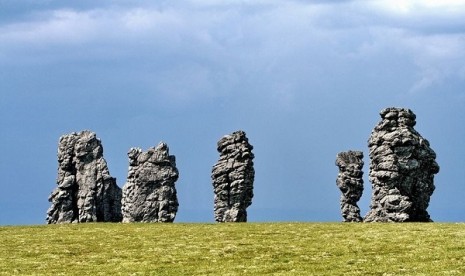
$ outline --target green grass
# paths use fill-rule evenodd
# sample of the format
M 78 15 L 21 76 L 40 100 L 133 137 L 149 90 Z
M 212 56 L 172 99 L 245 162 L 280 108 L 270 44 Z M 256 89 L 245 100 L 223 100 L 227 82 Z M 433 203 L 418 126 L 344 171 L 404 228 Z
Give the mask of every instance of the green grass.
M 0 227 L 0 275 L 44 275 L 148 275 L 264 275 L 454 275 L 465 275 L 465 224 L 448 224 L 434 223 L 418 224 L 302 223 L 253 223 L 231 224 L 112 224 L 99 223 L 91 224 L 27 226 Z

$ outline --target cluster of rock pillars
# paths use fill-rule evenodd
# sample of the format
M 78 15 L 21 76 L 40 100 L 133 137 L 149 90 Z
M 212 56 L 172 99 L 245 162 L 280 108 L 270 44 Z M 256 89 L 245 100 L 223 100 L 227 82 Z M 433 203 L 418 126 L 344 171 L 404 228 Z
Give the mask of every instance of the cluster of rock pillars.
M 342 152 L 337 155 L 336 164 L 340 169 L 336 183 L 342 193 L 340 202 L 343 221 L 350 222 L 428 222 L 432 221 L 426 209 L 429 204 L 430 198 L 435 188 L 434 183 L 434 175 L 439 172 L 439 167 L 435 160 L 437 155 L 430 147 L 429 142 L 425 139 L 414 129 L 416 116 L 411 110 L 402 108 L 386 108 L 380 112 L 381 120 L 374 128 L 368 141 L 370 162 L 369 179 L 372 184 L 371 209 L 366 216 L 362 218 L 357 203 L 363 193 L 363 153 L 359 151 Z
M 52 204 L 48 211 L 46 220 L 48 224 L 61 223 L 107 222 L 173 222 L 178 209 L 178 202 L 175 184 L 179 176 L 175 156 L 169 154 L 168 145 L 162 142 L 144 152 L 139 148 L 131 148 L 128 153 L 129 165 L 127 180 L 122 189 L 117 186 L 115 178 L 111 177 L 103 153 L 101 141 L 97 138 L 95 133 L 88 131 L 83 131 L 62 136 L 59 141 L 58 152 L 58 170 L 57 187 L 48 198 Z M 236 131 L 230 135 L 226 135 L 218 141 L 219 161 L 212 169 L 212 179 L 215 196 L 214 200 L 215 218 L 217 222 L 246 222 L 247 218 L 246 208 L 252 204 L 254 172 L 252 147 L 243 131 Z
M 128 153 L 129 165 L 127 180 L 122 189 L 117 186 L 115 178 L 110 175 L 107 164 L 104 158 L 102 145 L 95 133 L 87 131 L 60 136 L 58 151 L 58 168 L 57 187 L 50 195 L 51 206 L 47 212 L 46 223 L 123 222 L 173 222 L 179 206 L 175 185 L 179 176 L 175 156 L 169 154 L 168 145 L 162 142 L 146 151 L 136 148 L 131 148 Z M 387 108 L 380 112 L 382 119 L 373 130 L 368 142 L 370 158 L 370 168 L 369 177 L 372 187 L 371 211 L 362 219 L 357 203 L 363 194 L 363 151 L 344 151 L 337 155 L 336 165 L 340 168 L 336 183 L 342 193 L 341 200 L 341 212 L 344 222 L 401 222 L 414 221 L 427 222 L 431 220 L 427 210 L 430 197 L 434 190 L 434 174 L 439 173 L 439 167 L 435 160 L 436 156 L 426 140 L 414 129 L 416 116 L 411 110 L 402 108 Z M 252 148 L 244 131 L 237 131 L 218 140 L 217 149 L 220 155 L 218 161 L 213 167 L 211 176 L 214 194 L 214 214 L 216 222 L 247 222 L 247 207 L 251 205 L 253 196 L 253 185 L 255 175 Z

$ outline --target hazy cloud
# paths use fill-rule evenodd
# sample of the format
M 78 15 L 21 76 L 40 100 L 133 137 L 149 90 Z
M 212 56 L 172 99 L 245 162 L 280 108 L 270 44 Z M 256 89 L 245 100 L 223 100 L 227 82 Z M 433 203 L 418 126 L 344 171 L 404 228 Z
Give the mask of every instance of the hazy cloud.
M 273 85 L 276 95 L 287 94 L 287 103 L 303 84 L 295 83 L 312 81 L 315 76 L 297 76 L 304 70 L 312 71 L 312 66 L 324 67 L 329 73 L 334 69 L 326 64 L 341 62 L 358 66 L 354 61 L 405 57 L 412 60 L 417 67 L 416 80 L 409 88 L 413 91 L 419 91 L 463 72 L 465 40 L 464 23 L 465 14 L 464 1 L 331 1 L 310 2 L 304 1 L 256 1 L 250 2 L 191 0 L 182 3 L 161 2 L 157 5 L 149 5 L 143 2 L 130 7 L 107 4 L 96 8 L 76 7 L 71 6 L 45 10 L 31 11 L 29 17 L 21 17 L 19 21 L 11 21 L 0 25 L 0 57 L 3 62 L 36 61 L 37 54 L 49 52 L 48 60 L 70 59 L 75 54 L 82 59 L 87 55 L 89 59 L 133 59 L 139 56 L 148 56 L 153 65 L 151 77 L 155 74 L 158 82 L 153 89 L 170 90 L 173 97 L 196 98 L 187 94 L 218 90 L 214 75 L 230 81 L 246 75 L 258 77 L 265 74 L 270 81 L 288 82 Z M 172 76 L 183 75 L 187 78 L 171 88 L 168 81 Z M 212 65 L 217 72 L 209 72 Z

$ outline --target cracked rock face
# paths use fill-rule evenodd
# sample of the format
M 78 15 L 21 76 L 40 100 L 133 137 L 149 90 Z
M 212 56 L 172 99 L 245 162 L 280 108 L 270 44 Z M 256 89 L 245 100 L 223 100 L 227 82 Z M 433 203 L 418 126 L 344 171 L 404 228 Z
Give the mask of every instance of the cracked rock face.
M 241 131 L 237 131 L 229 135 L 222 137 L 218 142 L 217 149 L 220 154 L 218 163 L 213 166 L 212 173 L 212 177 L 214 192 L 214 213 L 216 222 L 247 222 L 247 213 L 246 208 L 251 205 L 253 196 L 253 185 L 255 173 L 254 169 L 253 160 L 254 156 L 252 152 L 253 146 L 249 144 L 245 132 Z
M 363 152 L 359 151 L 349 151 L 347 152 L 342 152 L 337 155 L 336 164 L 339 168 L 339 174 L 336 183 L 342 194 L 340 199 L 341 211 L 344 222 L 360 222 L 363 220 L 360 214 L 360 210 L 357 204 L 363 193 L 363 173 L 362 169 L 364 164 L 363 159 Z
M 129 161 L 129 170 L 126 184 L 123 188 L 122 210 L 123 218 L 123 222 L 173 222 L 175 218 L 178 208 L 178 203 L 175 183 L 178 179 L 179 175 L 176 165 L 175 156 L 169 154 L 169 149 L 166 143 L 161 142 L 157 147 L 153 147 L 144 152 L 138 148 L 131 148 L 128 153 Z
M 57 182 L 58 186 L 50 195 L 49 200 L 52 204 L 47 213 L 46 221 L 50 224 L 56 223 L 89 222 L 116 222 L 121 221 L 121 190 L 116 184 L 116 179 L 110 176 L 106 161 L 103 157 L 103 150 L 101 142 L 97 137 L 95 133 L 88 131 L 84 131 L 77 133 L 73 133 L 60 137 L 58 152 L 58 173 Z
M 435 188 L 434 183 L 434 175 L 439 172 L 439 167 L 435 160 L 436 154 L 430 147 L 429 142 L 425 139 L 414 129 L 416 116 L 411 110 L 402 108 L 385 108 L 380 114 L 382 119 L 373 130 L 368 142 L 371 160 L 369 178 L 372 184 L 372 190 L 371 209 L 365 218 L 365 222 L 427 222 L 431 220 L 427 210 L 431 196 Z

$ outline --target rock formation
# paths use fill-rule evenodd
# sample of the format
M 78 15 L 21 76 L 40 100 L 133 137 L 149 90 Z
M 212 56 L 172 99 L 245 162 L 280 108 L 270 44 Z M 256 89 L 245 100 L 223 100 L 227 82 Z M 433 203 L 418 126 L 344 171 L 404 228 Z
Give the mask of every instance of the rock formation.
M 179 175 L 176 165 L 175 156 L 169 154 L 169 149 L 166 143 L 161 142 L 157 147 L 153 147 L 144 152 L 138 148 L 131 148 L 128 153 L 129 161 L 129 170 L 126 184 L 123 188 L 122 210 L 123 218 L 123 222 L 173 222 L 175 218 L 178 208 L 178 203 L 175 185 Z
M 212 177 L 214 192 L 214 206 L 215 220 L 218 222 L 247 222 L 247 217 L 246 208 L 251 205 L 253 194 L 253 185 L 255 173 L 253 165 L 253 160 L 254 156 L 252 152 L 253 146 L 249 144 L 245 132 L 241 131 L 237 131 L 229 135 L 222 137 L 218 142 L 217 147 L 220 157 L 217 164 L 213 166 L 212 173 Z
M 60 137 L 58 152 L 58 175 L 57 182 L 58 186 L 50 195 L 49 200 L 52 204 L 47 213 L 47 223 L 96 222 L 116 222 L 121 221 L 121 190 L 116 184 L 116 179 L 110 176 L 106 161 L 103 157 L 103 150 L 101 142 L 97 137 L 95 133 L 88 131 L 84 131 L 77 133 L 73 133 Z
M 340 200 L 341 212 L 344 222 L 361 222 L 362 218 L 360 215 L 360 210 L 357 204 L 363 193 L 363 173 L 362 169 L 364 164 L 363 159 L 363 152 L 359 151 L 349 151 L 337 154 L 336 164 L 339 168 L 339 173 L 336 182 L 342 193 Z
M 380 114 L 382 119 L 374 129 L 368 142 L 371 162 L 369 177 L 372 184 L 372 190 L 371 209 L 365 218 L 365 222 L 427 222 L 431 220 L 427 210 L 430 198 L 435 188 L 434 183 L 434 174 L 439 173 L 439 167 L 435 160 L 436 154 L 430 147 L 429 142 L 425 139 L 414 129 L 416 116 L 411 110 L 402 108 L 386 108 Z

